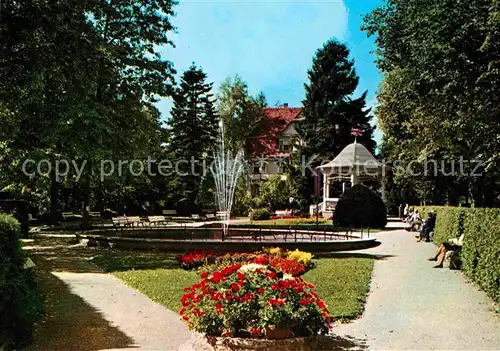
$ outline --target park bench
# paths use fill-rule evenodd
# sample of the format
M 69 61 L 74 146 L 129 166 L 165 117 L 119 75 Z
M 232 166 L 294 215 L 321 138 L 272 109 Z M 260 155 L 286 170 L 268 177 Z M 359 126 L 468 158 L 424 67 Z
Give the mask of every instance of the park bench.
M 140 218 L 139 216 L 129 216 L 131 217 L 126 217 L 127 221 L 127 225 L 130 227 L 143 227 L 143 223 Z
M 147 219 L 148 224 L 149 222 L 149 226 L 155 227 L 155 226 L 157 227 L 161 225 L 165 225 L 167 222 L 165 216 L 148 216 Z
M 207 213 L 205 216 L 206 219 L 209 220 L 214 220 L 216 219 L 215 214 L 211 213 Z
M 216 214 L 216 218 L 220 220 L 225 220 L 230 218 L 226 218 L 228 217 L 228 212 L 226 211 L 217 211 Z
M 123 216 L 119 217 L 113 217 L 112 219 L 113 227 L 115 227 L 117 229 L 122 229 L 128 226 L 128 221 L 127 217 Z
M 193 214 L 192 213 L 191 218 L 195 220 L 200 220 L 200 218 L 201 218 L 199 214 Z
M 73 213 L 74 212 L 62 212 L 61 214 L 64 221 L 69 221 L 77 219 L 82 219 L 82 215 Z
M 292 211 L 290 210 L 277 210 L 276 212 L 276 216 L 283 218 L 284 216 L 288 216 L 292 215 Z
M 174 209 L 167 209 L 162 211 L 163 215 L 170 217 L 173 217 L 178 215 L 176 210 Z

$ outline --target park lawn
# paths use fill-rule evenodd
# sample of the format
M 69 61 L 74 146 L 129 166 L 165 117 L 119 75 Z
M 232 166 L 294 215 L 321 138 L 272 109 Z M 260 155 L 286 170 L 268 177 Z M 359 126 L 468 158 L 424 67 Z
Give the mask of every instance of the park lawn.
M 369 289 L 370 282 L 374 264 L 374 259 L 367 257 L 344 257 L 342 258 L 325 258 L 314 260 L 316 267 L 305 274 L 302 278 L 316 286 L 316 291 L 328 306 L 331 315 L 340 320 L 348 320 L 356 318 L 362 314 Z
M 175 312 L 181 309 L 180 299 L 184 293 L 184 288 L 192 285 L 200 280 L 197 272 L 180 269 L 175 261 L 175 255 L 163 253 L 143 253 L 119 252 L 95 258 L 93 262 L 97 264 L 106 271 L 110 271 L 129 286 L 143 293 L 156 302 Z M 363 312 L 365 300 L 368 292 L 373 266 L 373 258 L 344 257 L 340 258 L 323 258 L 315 260 L 316 267 L 304 275 L 305 280 L 316 285 L 316 290 L 328 305 L 331 315 L 340 320 L 347 320 L 356 318 Z M 143 269 L 147 267 L 156 269 Z M 163 268 L 157 268 L 163 265 Z

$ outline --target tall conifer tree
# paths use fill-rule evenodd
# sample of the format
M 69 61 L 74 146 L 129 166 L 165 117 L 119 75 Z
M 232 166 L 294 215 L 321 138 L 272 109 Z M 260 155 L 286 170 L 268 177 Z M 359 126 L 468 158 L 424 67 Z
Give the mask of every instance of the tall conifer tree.
M 174 95 L 174 104 L 169 122 L 170 134 L 169 147 L 177 161 L 184 160 L 189 161 L 189 166 L 182 167 L 183 175 L 177 174 L 171 182 L 176 191 L 183 212 L 193 212 L 198 210 L 198 200 L 203 178 L 203 171 L 201 163 L 204 158 L 209 159 L 215 144 L 218 131 L 218 118 L 215 112 L 214 104 L 215 100 L 211 91 L 213 84 L 207 82 L 207 74 L 193 64 L 188 70 L 183 73 L 180 85 Z M 192 159 L 200 162 L 192 164 Z

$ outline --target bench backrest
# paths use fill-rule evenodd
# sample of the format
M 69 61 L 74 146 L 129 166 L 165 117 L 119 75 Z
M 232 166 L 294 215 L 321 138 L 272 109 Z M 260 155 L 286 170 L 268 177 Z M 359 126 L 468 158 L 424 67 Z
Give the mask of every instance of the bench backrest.
M 207 219 L 214 219 L 215 217 L 216 216 L 212 213 L 207 213 L 206 216 Z
M 165 215 L 169 215 L 171 216 L 173 215 L 177 215 L 177 211 L 175 209 L 173 210 L 164 210 L 161 212 Z
M 128 221 L 127 217 L 114 217 L 113 216 L 112 221 L 114 225 L 118 225 L 127 224 L 128 222 Z
M 200 215 L 198 214 L 193 214 L 190 216 L 194 219 L 199 219 L 200 217 Z
M 158 222 L 165 221 L 165 217 L 163 216 L 148 216 L 147 218 L 149 222 Z
M 126 217 L 128 223 L 134 223 L 141 222 L 141 220 L 139 216 L 132 216 L 130 217 Z

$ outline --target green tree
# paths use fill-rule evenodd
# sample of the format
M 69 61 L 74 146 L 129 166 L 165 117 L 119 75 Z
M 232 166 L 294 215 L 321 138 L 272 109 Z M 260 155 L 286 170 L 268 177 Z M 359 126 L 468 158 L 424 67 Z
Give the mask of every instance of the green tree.
M 362 136 L 358 137 L 358 141 L 366 146 L 372 152 L 376 146 L 372 136 L 374 128 L 369 123 L 371 119 L 370 110 L 366 108 L 366 92 L 356 99 L 353 95 L 359 83 L 359 79 L 354 68 L 354 61 L 349 58 L 349 50 L 345 45 L 335 40 L 329 40 L 314 55 L 312 67 L 308 73 L 309 82 L 305 85 L 306 97 L 303 103 L 303 112 L 304 120 L 297 124 L 296 128 L 298 134 L 296 142 L 297 152 L 292 156 L 290 174 L 297 201 L 305 208 L 309 203 L 313 189 L 313 180 L 310 170 L 304 170 L 301 166 L 304 160 L 308 163 L 312 158 L 311 167 L 317 167 L 321 162 L 333 159 L 344 147 L 353 142 L 351 132 L 353 128 L 359 128 L 363 130 Z
M 423 167 L 427 159 L 441 160 L 445 162 L 456 161 L 461 157 L 470 160 L 478 159 L 490 164 L 498 150 L 498 104 L 493 103 L 496 95 L 489 73 L 498 51 L 493 43 L 498 26 L 493 25 L 496 4 L 490 0 L 452 1 L 391 0 L 366 16 L 364 28 L 369 35 L 376 35 L 378 65 L 385 78 L 378 95 L 379 107 L 377 112 L 381 127 L 386 137 L 385 142 L 388 153 L 400 160 L 409 160 L 410 155 Z M 424 177 L 404 175 L 395 181 L 411 183 L 426 182 L 431 203 L 449 203 L 472 200 L 476 205 L 487 205 L 496 195 L 492 192 L 485 192 L 486 187 L 494 185 L 498 176 L 492 167 L 479 177 L 470 175 L 471 167 L 461 174 L 450 176 L 428 174 Z M 434 192 L 438 188 L 445 192 Z
M 174 103 L 168 124 L 170 135 L 169 148 L 173 152 L 176 163 L 184 159 L 190 163 L 181 170 L 186 175 L 177 175 L 173 180 L 180 205 L 185 212 L 195 212 L 204 176 L 203 160 L 207 160 L 207 167 L 209 164 L 218 132 L 218 118 L 215 111 L 214 104 L 215 100 L 212 93 L 212 83 L 207 83 L 207 74 L 193 64 L 182 76 L 180 85 L 174 95 Z
M 268 105 L 262 92 L 254 97 L 249 94 L 248 89 L 248 85 L 237 75 L 233 78 L 228 78 L 221 84 L 218 95 L 217 112 L 224 124 L 225 130 L 225 143 L 235 152 L 241 150 L 247 151 L 249 138 L 258 135 L 260 131 L 259 126 L 264 114 L 264 108 Z
M 291 194 L 290 187 L 288 181 L 283 181 L 280 175 L 274 175 L 260 185 L 259 193 L 259 197 L 256 199 L 257 207 L 265 207 L 269 209 L 273 212 L 282 209 L 286 209 L 290 207 L 290 200 Z

